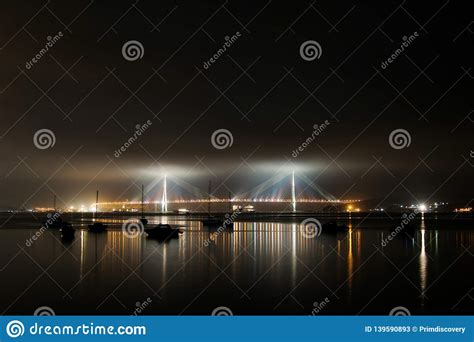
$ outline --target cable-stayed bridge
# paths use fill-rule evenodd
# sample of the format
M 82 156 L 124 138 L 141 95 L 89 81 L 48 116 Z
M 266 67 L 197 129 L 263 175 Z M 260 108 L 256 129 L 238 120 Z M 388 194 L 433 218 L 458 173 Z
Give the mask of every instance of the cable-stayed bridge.
M 296 176 L 293 171 L 290 175 L 278 175 L 270 178 L 248 191 L 237 194 L 230 192 L 224 182 L 212 190 L 210 186 L 207 194 L 200 189 L 182 179 L 173 177 L 171 183 L 169 178 L 165 175 L 155 180 L 144 188 L 146 188 L 143 202 L 139 200 L 99 202 L 98 211 L 121 211 L 136 210 L 143 205 L 146 211 L 169 213 L 169 205 L 179 206 L 179 208 L 189 205 L 195 206 L 203 212 L 212 204 L 216 209 L 220 204 L 220 208 L 230 208 L 238 206 L 254 206 L 265 204 L 278 204 L 284 211 L 296 212 L 300 206 L 313 204 L 332 205 L 347 205 L 361 201 L 357 199 L 338 199 L 303 175 Z M 221 193 L 228 190 L 228 196 L 218 196 L 217 193 Z M 307 195 L 308 189 L 315 195 Z M 183 188 L 186 195 L 183 195 Z

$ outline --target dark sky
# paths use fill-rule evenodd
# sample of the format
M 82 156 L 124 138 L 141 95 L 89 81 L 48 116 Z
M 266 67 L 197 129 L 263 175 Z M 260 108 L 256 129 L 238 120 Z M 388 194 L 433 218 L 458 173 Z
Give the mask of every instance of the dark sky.
M 316 186 L 337 197 L 380 200 L 386 203 L 445 200 L 466 204 L 472 199 L 473 101 L 473 43 L 472 10 L 465 1 L 317 1 L 136 1 L 7 1 L 0 3 L 0 154 L 0 208 L 50 205 L 52 193 L 56 193 L 62 206 L 91 202 L 98 187 L 104 200 L 137 199 L 140 183 L 147 185 L 147 198 L 159 197 L 159 181 L 164 173 L 205 193 L 209 177 L 214 180 L 219 193 L 250 191 L 266 180 L 296 171 L 299 191 L 309 195 Z M 300 55 L 300 45 L 309 40 L 317 41 L 322 48 L 321 58 L 306 62 Z M 232 147 L 217 150 L 211 143 L 211 136 L 217 129 L 227 129 L 233 136 Z M 122 53 L 123 44 L 131 40 L 139 41 L 144 49 L 143 58 L 127 62 Z M 134 133 L 137 124 L 144 124 L 150 119 L 153 125 L 117 159 L 114 154 Z M 36 148 L 32 137 L 41 129 L 51 130 L 55 136 L 55 145 L 44 150 Z M 390 132 L 405 129 L 411 137 L 410 146 L 395 150 L 389 143 Z M 295 158 L 291 154 L 311 135 L 314 125 L 326 122 L 330 123 L 318 137 Z M 419 35 L 386 69 L 381 66 L 414 31 Z M 61 30 L 63 35 L 30 69 L 25 65 Z M 240 36 L 207 70 L 203 65 L 238 31 Z M 314 180 L 316 185 L 308 188 L 303 179 Z

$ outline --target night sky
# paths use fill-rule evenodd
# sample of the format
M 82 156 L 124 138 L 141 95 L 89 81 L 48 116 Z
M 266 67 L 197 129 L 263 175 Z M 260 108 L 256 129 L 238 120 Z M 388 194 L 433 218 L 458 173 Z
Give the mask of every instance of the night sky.
M 472 200 L 473 178 L 473 75 L 473 43 L 472 10 L 466 1 L 315 1 L 227 1 L 5 1 L 0 4 L 0 190 L 0 209 L 51 205 L 53 192 L 58 196 L 59 207 L 92 203 L 99 188 L 103 200 L 138 199 L 141 183 L 147 187 L 147 199 L 158 199 L 163 174 L 206 192 L 208 179 L 213 179 L 218 195 L 249 192 L 264 181 L 296 171 L 298 193 L 319 196 L 301 179 L 313 180 L 318 187 L 338 198 L 358 198 L 387 204 L 427 201 L 452 201 L 466 206 Z M 211 135 L 220 128 L 232 132 L 233 145 L 221 150 L 212 146 Z M 322 47 L 321 57 L 307 62 L 300 54 L 300 45 L 313 39 Z M 391 147 L 388 136 L 396 129 L 406 130 L 412 139 L 408 147 L 398 149 Z M 143 45 L 143 56 L 132 62 L 123 57 L 122 46 L 133 39 Z M 55 145 L 42 150 L 34 145 L 34 135 L 43 128 L 54 132 Z M 311 135 L 314 126 L 326 122 L 330 123 L 296 158 L 291 154 Z M 136 132 L 136 125 L 144 125 L 149 119 L 152 124 L 118 158 L 114 155 Z M 386 68 L 381 65 L 416 31 L 416 38 Z M 207 69 L 204 65 L 233 35 L 238 38 Z M 50 40 L 59 38 L 37 62 L 26 66 Z M 289 198 L 285 179 L 281 183 L 281 194 Z M 184 189 L 176 189 L 176 195 L 187 197 Z

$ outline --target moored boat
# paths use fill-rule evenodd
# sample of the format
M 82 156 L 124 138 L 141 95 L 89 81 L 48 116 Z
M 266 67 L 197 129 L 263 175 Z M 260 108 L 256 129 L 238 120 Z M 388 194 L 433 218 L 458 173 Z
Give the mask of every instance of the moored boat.
M 95 223 L 88 225 L 89 231 L 92 232 L 98 233 L 106 231 L 108 227 L 107 225 L 100 222 L 95 222 Z M 94 215 L 93 216 L 95 221 L 97 211 L 98 211 L 99 192 L 97 189 L 96 196 L 96 202 Z
M 60 229 L 61 237 L 61 238 L 66 240 L 69 239 L 74 239 L 75 235 L 75 228 L 70 223 L 66 222 L 65 222 Z
M 322 232 L 325 233 L 335 234 L 335 233 L 348 231 L 349 229 L 349 227 L 348 226 L 343 224 L 341 225 L 337 224 L 337 222 L 333 221 L 332 221 L 322 224 Z
M 88 225 L 88 228 L 90 232 L 103 232 L 107 230 L 108 226 L 100 222 L 96 222 L 93 224 Z
M 172 228 L 169 224 L 159 224 L 153 228 L 146 229 L 145 232 L 146 233 L 148 238 L 156 239 L 161 240 L 167 240 L 172 239 L 179 238 L 180 232 L 180 230 L 176 228 Z

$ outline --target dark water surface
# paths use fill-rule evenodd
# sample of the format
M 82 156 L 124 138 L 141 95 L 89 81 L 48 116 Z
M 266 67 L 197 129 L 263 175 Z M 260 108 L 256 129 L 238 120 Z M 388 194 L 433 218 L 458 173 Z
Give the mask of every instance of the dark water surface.
M 163 243 L 140 236 L 130 238 L 121 229 L 124 218 L 109 219 L 110 231 L 99 235 L 86 231 L 87 220 L 77 218 L 73 223 L 77 229 L 76 238 L 69 242 L 62 241 L 59 232 L 53 229 L 45 230 L 32 244 L 25 242 L 39 231 L 41 224 L 31 215 L 16 216 L 7 221 L 9 215 L 1 214 L 3 225 L 0 229 L 0 312 L 5 315 L 32 314 L 37 307 L 48 306 L 58 315 L 75 314 L 106 314 L 131 315 L 140 306 L 143 314 L 209 314 L 217 307 L 226 306 L 235 314 L 287 314 L 308 315 L 317 311 L 321 314 L 388 314 L 393 307 L 403 306 L 413 314 L 474 314 L 473 242 L 474 234 L 472 221 L 434 220 L 416 220 L 415 225 L 420 229 L 412 236 L 398 236 L 383 247 L 380 242 L 389 234 L 390 219 L 360 221 L 344 220 L 354 228 L 345 233 L 306 238 L 298 223 L 260 222 L 236 222 L 233 232 L 223 232 L 210 242 L 210 233 L 202 228 L 199 222 L 176 217 L 150 217 L 150 223 L 167 222 L 182 225 L 184 232 L 179 239 Z

